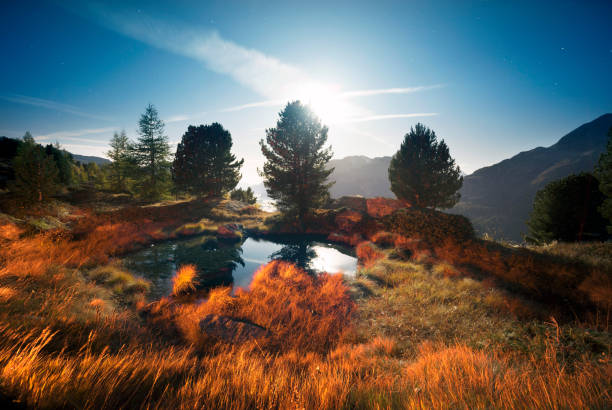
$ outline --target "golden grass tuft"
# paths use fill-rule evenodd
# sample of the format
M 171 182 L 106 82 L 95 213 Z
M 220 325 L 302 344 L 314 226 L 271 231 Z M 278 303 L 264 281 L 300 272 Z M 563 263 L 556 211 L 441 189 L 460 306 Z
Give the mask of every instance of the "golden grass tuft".
M 195 279 L 197 275 L 197 270 L 195 264 L 188 264 L 186 265 L 182 265 L 176 272 L 172 278 L 172 294 L 176 296 L 183 295 L 193 291 L 196 289 L 195 287 L 197 283 Z

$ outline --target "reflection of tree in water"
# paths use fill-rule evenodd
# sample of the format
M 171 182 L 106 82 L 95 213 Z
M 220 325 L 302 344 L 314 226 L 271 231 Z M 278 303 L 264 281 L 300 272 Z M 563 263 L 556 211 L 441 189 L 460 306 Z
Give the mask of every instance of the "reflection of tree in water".
M 199 273 L 198 277 L 199 287 L 204 288 L 223 285 L 231 285 L 233 281 L 232 271 L 239 265 L 245 266 L 245 264 L 241 256 L 242 250 L 239 244 L 222 242 L 208 238 L 202 238 L 201 240 L 178 243 L 174 253 L 174 259 L 177 267 L 186 264 L 196 264 Z
M 315 273 L 311 267 L 311 262 L 317 256 L 316 253 L 312 247 L 312 242 L 308 241 L 296 241 L 295 243 L 291 243 L 284 246 L 278 251 L 269 256 L 273 260 L 281 260 L 291 262 L 310 273 Z

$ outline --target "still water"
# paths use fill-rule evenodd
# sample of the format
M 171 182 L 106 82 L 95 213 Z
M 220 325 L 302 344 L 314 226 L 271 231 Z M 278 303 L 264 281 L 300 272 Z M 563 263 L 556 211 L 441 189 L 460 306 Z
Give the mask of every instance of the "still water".
M 200 290 L 223 285 L 244 288 L 248 288 L 254 274 L 258 267 L 272 260 L 278 259 L 292 262 L 313 273 L 319 272 L 342 273 L 349 276 L 355 274 L 357 262 L 354 252 L 350 248 L 328 243 L 319 238 L 308 236 L 276 237 L 272 240 L 249 238 L 240 243 L 231 243 L 208 236 L 203 236 L 187 239 L 162 242 L 126 256 L 123 261 L 126 268 L 133 272 L 150 280 L 152 284 L 150 298 L 155 299 L 169 294 L 171 289 L 171 278 L 180 265 L 195 264 L 199 273 L 198 280 Z

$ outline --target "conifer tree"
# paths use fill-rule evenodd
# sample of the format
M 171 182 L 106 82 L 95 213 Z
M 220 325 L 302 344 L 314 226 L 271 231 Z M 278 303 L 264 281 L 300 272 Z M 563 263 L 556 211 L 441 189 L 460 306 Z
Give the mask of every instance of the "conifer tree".
M 598 210 L 604 200 L 604 196 L 599 189 L 599 182 L 592 174 L 582 173 L 578 175 L 571 175 L 567 177 L 550 183 L 536 193 L 530 218 L 527 222 L 529 233 L 526 237 L 527 242 L 539 244 L 547 243 L 556 240 L 566 242 L 570 242 L 590 240 L 605 240 L 607 236 L 606 231 L 606 222 Z
M 139 182 L 139 191 L 142 197 L 152 200 L 158 199 L 168 190 L 170 164 L 169 160 L 170 150 L 167 137 L 165 134 L 164 123 L 159 117 L 158 113 L 154 106 L 149 104 L 146 108 L 139 121 L 138 138 L 136 143 L 133 148 L 133 154 L 142 176 Z
M 11 187 L 11 189 L 16 195 L 29 202 L 42 202 L 47 200 L 58 191 L 58 170 L 55 162 L 52 156 L 47 155 L 43 147 L 36 143 L 30 133 L 27 131 L 23 138 L 23 143 L 18 147 L 17 154 L 13 161 L 13 166 L 15 174 L 15 180 Z
M 600 208 L 600 214 L 609 220 L 608 228 L 608 232 L 612 234 L 612 126 L 608 133 L 608 138 L 606 151 L 601 156 L 597 167 L 596 168 L 595 173 L 600 183 L 599 188 L 606 198 Z
M 249 186 L 246 190 L 239 188 L 234 190 L 230 192 L 230 198 L 233 200 L 244 202 L 244 203 L 254 205 L 257 201 L 254 192 Z
M 266 161 L 260 174 L 264 178 L 264 182 L 268 195 L 276 201 L 276 206 L 287 215 L 297 216 L 301 222 L 304 216 L 312 209 L 321 206 L 329 197 L 329 189 L 334 182 L 328 183 L 327 179 L 333 171 L 327 165 L 332 156 L 331 147 L 323 148 L 327 140 L 328 130 L 308 107 L 296 101 L 290 103 L 281 111 L 275 128 L 266 129 L 266 140 L 260 140 L 261 149 Z
M 241 177 L 240 170 L 244 160 L 239 160 L 231 153 L 232 143 L 231 135 L 219 122 L 208 125 L 190 126 L 178 145 L 172 168 L 173 180 L 178 191 L 188 192 L 193 194 L 219 197 L 232 190 L 238 183 Z
M 436 208 L 449 208 L 455 205 L 461 196 L 458 192 L 462 185 L 463 179 L 460 170 L 451 156 L 444 140 L 438 142 L 435 132 L 418 122 L 405 136 L 399 151 L 392 157 L 388 172 L 391 188 L 398 199 L 412 206 L 423 208 L 429 207 Z
M 125 192 L 127 189 L 127 183 L 128 175 L 132 167 L 131 154 L 130 156 L 131 148 L 130 143 L 124 129 L 119 133 L 115 132 L 110 141 L 111 150 L 107 152 L 108 157 L 112 160 L 110 171 L 111 188 L 115 191 L 120 192 Z

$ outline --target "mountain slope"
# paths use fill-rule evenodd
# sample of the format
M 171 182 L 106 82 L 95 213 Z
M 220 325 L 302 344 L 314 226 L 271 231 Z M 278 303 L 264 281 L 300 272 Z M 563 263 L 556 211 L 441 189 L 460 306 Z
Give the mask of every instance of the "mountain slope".
M 482 168 L 464 178 L 461 202 L 450 211 L 469 217 L 480 232 L 486 232 L 497 238 L 518 241 L 522 241 L 522 234 L 527 232 L 526 222 L 531 211 L 533 199 L 536 192 L 550 182 L 575 173 L 591 171 L 605 148 L 608 130 L 612 127 L 612 114 L 606 114 L 591 122 L 584 124 L 566 135 L 555 144 L 546 148 L 540 147 L 524 152 L 491 166 Z
M 83 164 L 88 163 L 95 163 L 99 165 L 111 164 L 111 161 L 105 158 L 94 156 L 87 156 L 76 154 L 72 154 L 74 161 L 77 161 L 83 163 Z
M 331 196 L 335 198 L 347 195 L 361 195 L 365 197 L 374 197 L 378 196 L 391 197 L 395 197 L 391 190 L 387 172 L 391 157 L 385 157 L 369 158 L 365 156 L 351 156 L 341 159 L 334 159 L 329 162 L 329 167 L 334 167 L 335 169 L 329 179 L 336 182 L 330 189 Z

